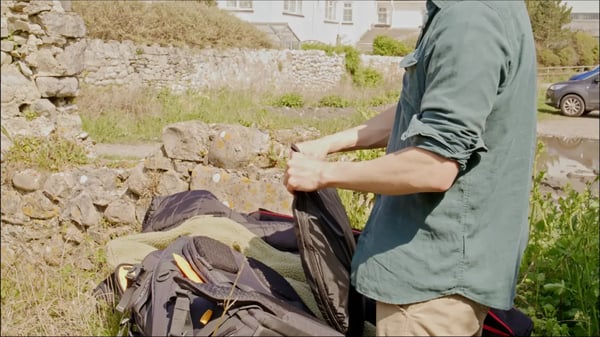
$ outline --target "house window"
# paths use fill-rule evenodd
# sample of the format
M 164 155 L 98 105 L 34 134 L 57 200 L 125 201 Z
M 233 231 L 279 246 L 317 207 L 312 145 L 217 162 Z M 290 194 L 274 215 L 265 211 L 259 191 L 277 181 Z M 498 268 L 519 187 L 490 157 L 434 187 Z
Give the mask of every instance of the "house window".
M 389 8 L 383 7 L 379 7 L 378 10 L 378 23 L 381 24 L 387 25 L 389 24 L 388 9 Z
M 343 22 L 345 22 L 349 23 L 353 21 L 352 19 L 353 13 L 352 3 L 350 2 L 346 2 L 344 3 L 343 12 Z
M 335 21 L 337 20 L 336 13 L 337 1 L 333 0 L 329 0 L 325 2 L 325 20 L 330 21 Z
M 571 19 L 576 20 L 598 20 L 600 15 L 598 14 L 600 13 L 571 13 Z
M 250 0 L 227 0 L 226 4 L 226 8 L 229 9 L 252 9 L 252 1 Z
M 284 0 L 284 12 L 292 13 L 297 14 L 302 14 L 302 0 Z

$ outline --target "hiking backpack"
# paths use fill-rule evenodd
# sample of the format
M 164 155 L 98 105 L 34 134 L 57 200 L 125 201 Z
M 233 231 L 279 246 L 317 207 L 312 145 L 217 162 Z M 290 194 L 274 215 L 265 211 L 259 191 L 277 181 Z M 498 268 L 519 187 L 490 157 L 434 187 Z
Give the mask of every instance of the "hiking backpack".
M 152 252 L 139 264 L 118 267 L 116 274 L 118 284 L 125 282 L 117 309 L 123 313 L 122 332 L 132 336 L 182 336 L 186 335 L 203 336 L 343 336 L 338 332 L 313 316 L 298 295 L 284 278 L 269 267 L 254 259 L 247 257 L 217 240 L 203 236 L 184 236 L 178 238 L 166 248 Z M 128 271 L 125 277 L 120 276 L 119 269 Z

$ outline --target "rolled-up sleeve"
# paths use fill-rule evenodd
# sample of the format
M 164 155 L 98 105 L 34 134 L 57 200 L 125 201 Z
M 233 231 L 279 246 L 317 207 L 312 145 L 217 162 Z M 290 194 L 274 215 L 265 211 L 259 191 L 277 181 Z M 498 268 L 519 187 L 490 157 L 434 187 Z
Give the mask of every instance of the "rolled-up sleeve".
M 506 61 L 509 50 L 505 37 L 503 22 L 494 10 L 481 3 L 468 1 L 445 8 L 432 23 L 428 40 L 424 49 L 425 88 L 421 101 L 419 113 L 413 116 L 406 130 L 400 137 L 404 140 L 409 138 L 412 145 L 430 151 L 457 162 L 462 170 L 466 169 L 468 160 L 474 152 L 487 150 L 483 137 L 487 118 L 492 110 L 497 96 L 501 91 L 502 83 L 509 66 Z

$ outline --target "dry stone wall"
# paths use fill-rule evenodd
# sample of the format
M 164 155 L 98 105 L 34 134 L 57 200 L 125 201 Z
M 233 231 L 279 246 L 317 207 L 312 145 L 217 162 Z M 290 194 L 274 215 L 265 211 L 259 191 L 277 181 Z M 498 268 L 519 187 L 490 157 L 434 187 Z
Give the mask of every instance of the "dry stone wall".
M 83 136 L 81 130 L 81 120 L 72 99 L 79 93 L 79 75 L 84 67 L 84 57 L 86 28 L 81 17 L 74 13 L 64 11 L 60 1 L 43 0 L 31 1 L 3 1 L 1 3 L 1 97 L 2 153 L 8 149 L 14 136 L 48 136 L 52 131 L 71 139 Z
M 131 42 L 104 41 L 96 40 L 88 40 L 85 55 L 85 69 L 81 77 L 83 82 L 91 85 L 130 84 L 140 84 L 158 87 L 167 87 L 176 91 L 191 89 L 218 88 L 225 87 L 240 89 L 252 88 L 269 90 L 273 89 L 321 91 L 337 87 L 346 73 L 344 55 L 327 55 L 324 51 L 312 50 L 251 50 L 234 48 L 225 50 L 206 49 L 194 50 L 187 48 L 136 45 Z M 399 66 L 400 57 L 389 57 L 362 55 L 363 63 L 380 71 L 389 80 L 400 79 L 403 71 Z
M 64 244 L 83 246 L 90 238 L 98 244 L 139 227 L 153 195 L 166 195 L 194 189 L 208 189 L 228 206 L 238 211 L 249 212 L 262 207 L 285 213 L 290 213 L 292 197 L 281 184 L 282 171 L 278 166 L 291 143 L 317 137 L 316 130 L 299 129 L 267 131 L 233 125 L 188 122 L 169 125 L 164 129 L 161 150 L 140 161 L 134 168 L 113 168 L 88 165 L 61 172 L 43 172 L 32 168 L 15 171 L 7 170 L 8 164 L 2 157 L 1 216 L 3 258 L 16 255 L 19 250 L 14 240 L 26 242 L 33 259 L 43 258 L 48 264 L 60 264 Z M 264 50 L 193 50 L 185 48 L 134 45 L 131 41 L 122 42 L 85 39 L 86 28 L 81 17 L 70 11 L 69 0 L 1 0 L 1 153 L 8 151 L 15 136 L 48 136 L 53 133 L 91 145 L 91 141 L 83 130 L 74 100 L 82 83 L 93 85 L 139 84 L 170 88 L 176 91 L 212 87 L 325 90 L 339 84 L 345 73 L 344 56 L 329 56 L 320 51 Z M 396 76 L 398 58 L 366 58 L 367 64 L 379 69 L 387 76 Z M 77 258 L 77 265 L 86 270 L 95 267 L 88 258 Z
M 190 190 L 207 190 L 213 193 L 227 206 L 237 211 L 249 212 L 264 208 L 283 213 L 291 213 L 292 197 L 282 184 L 283 169 L 277 167 L 287 153 L 289 144 L 318 136 L 318 131 L 307 129 L 289 129 L 268 132 L 260 129 L 224 124 L 207 124 L 198 121 L 171 124 L 163 129 L 162 146 L 155 153 L 141 160 L 132 168 L 113 168 L 88 165 L 61 172 L 45 172 L 29 168 L 13 172 L 3 177 L 1 205 L 2 239 L 7 241 L 12 236 L 26 236 L 25 241 L 40 239 L 35 231 L 24 231 L 24 228 L 51 228 L 60 229 L 61 240 L 78 245 L 88 236 L 100 244 L 113 236 L 139 229 L 152 197 L 158 195 L 162 196 Z

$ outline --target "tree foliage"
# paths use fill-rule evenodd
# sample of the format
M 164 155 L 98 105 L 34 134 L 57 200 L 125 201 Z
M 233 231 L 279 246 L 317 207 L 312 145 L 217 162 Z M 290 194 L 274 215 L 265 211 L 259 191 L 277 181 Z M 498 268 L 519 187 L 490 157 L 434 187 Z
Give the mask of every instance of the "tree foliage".
M 537 51 L 538 63 L 544 66 L 568 66 L 583 65 L 588 66 L 598 63 L 598 40 L 594 38 L 589 34 L 584 32 L 573 32 L 568 28 L 568 24 L 571 23 L 571 8 L 560 0 L 525 0 L 530 19 Z
M 570 35 L 570 31 L 565 26 L 571 22 L 571 8 L 561 2 L 561 0 L 547 0 L 543 1 L 527 0 L 526 4 L 530 19 L 536 44 L 539 47 L 552 49 L 557 48 L 564 47 Z

